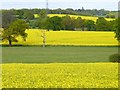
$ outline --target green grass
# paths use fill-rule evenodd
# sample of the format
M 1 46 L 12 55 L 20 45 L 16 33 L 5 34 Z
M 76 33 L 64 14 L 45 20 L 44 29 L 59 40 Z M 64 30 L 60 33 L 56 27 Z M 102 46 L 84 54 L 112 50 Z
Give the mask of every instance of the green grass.
M 39 47 L 4 47 L 2 48 L 3 52 L 2 51 L 3 57 L 3 63 L 70 63 L 87 62 L 109 62 L 109 59 L 108 59 L 111 54 L 116 53 L 118 52 L 118 48 L 116 47 L 79 47 L 81 46 L 77 47 L 70 47 L 72 46 L 66 47 L 57 46 L 55 47 L 48 47 L 44 48 L 37 46 Z

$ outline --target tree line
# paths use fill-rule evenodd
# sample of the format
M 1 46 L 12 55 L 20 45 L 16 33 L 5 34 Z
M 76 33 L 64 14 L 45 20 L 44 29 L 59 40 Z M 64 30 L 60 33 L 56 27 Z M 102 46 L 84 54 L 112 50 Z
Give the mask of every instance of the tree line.
M 20 19 L 25 21 L 29 26 L 29 28 L 31 28 L 36 29 L 34 28 L 44 29 L 57 31 L 58 30 L 71 30 L 75 31 L 73 30 L 89 31 L 115 31 L 115 26 L 116 22 L 115 20 L 111 21 L 107 21 L 104 17 L 98 17 L 97 21 L 96 22 L 92 20 L 89 20 L 83 19 L 80 17 L 77 18 L 71 17 L 68 15 L 61 17 L 56 16 L 52 17 L 47 17 L 47 13 L 46 10 L 43 10 L 39 12 L 38 17 L 39 18 L 35 18 L 33 13 L 32 15 L 27 9 L 26 12 L 24 15 L 19 13 L 20 15 L 15 14 L 13 11 L 9 10 L 4 10 L 2 13 L 2 18 L 3 22 L 2 25 L 3 27 L 7 27 L 9 24 L 11 22 L 16 19 Z M 20 18 L 23 17 L 25 18 Z
M 36 19 L 36 21 L 31 21 L 30 24 L 32 28 L 34 28 L 45 29 L 50 30 L 50 29 L 54 31 L 63 30 L 69 30 L 76 31 L 74 30 L 89 31 L 115 31 L 115 24 L 116 24 L 115 20 L 111 21 L 107 21 L 105 18 L 101 17 L 98 18 L 96 22 L 92 20 L 89 20 L 83 19 L 80 17 L 76 18 L 76 19 L 72 17 L 71 17 L 68 15 L 61 17 L 57 16 L 51 17 L 44 17 Z
M 57 9 L 48 9 L 47 13 L 50 14 L 67 14 L 76 15 L 91 16 L 100 16 L 109 18 L 113 18 L 117 17 L 117 11 L 111 11 L 103 9 L 98 10 L 96 9 L 91 9 L 93 10 L 89 9 L 84 9 L 84 7 L 81 7 L 81 9 L 74 9 L 70 8 L 64 9 L 59 8 Z M 14 9 L 10 9 L 9 11 L 12 11 L 17 17 L 22 19 L 26 18 L 27 15 L 27 18 L 30 14 L 32 16 L 34 14 L 38 14 L 42 11 L 47 9 L 33 8 L 35 9 L 27 9 L 23 8 L 25 9 L 16 9 L 18 10 Z M 1 11 L 5 11 L 7 10 L 3 10 Z

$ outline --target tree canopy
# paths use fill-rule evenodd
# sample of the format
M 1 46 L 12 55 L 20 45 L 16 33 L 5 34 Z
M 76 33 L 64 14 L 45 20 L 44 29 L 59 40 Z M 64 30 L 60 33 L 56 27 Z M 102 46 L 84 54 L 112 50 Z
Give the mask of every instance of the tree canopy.
M 119 43 L 120 41 L 120 17 L 117 19 L 116 19 L 115 23 L 116 21 L 115 26 L 115 35 L 116 33 L 115 37 L 118 41 Z
M 27 32 L 26 34 L 25 31 L 28 27 L 28 23 L 27 25 L 26 22 L 22 20 L 16 19 L 18 20 L 13 21 L 9 26 L 7 29 L 4 29 L 3 34 L 2 38 L 3 36 L 3 40 L 7 40 L 9 42 L 9 46 L 12 46 L 12 42 L 18 42 L 17 38 L 15 37 L 21 36 L 25 42 L 27 36 Z
M 14 11 L 10 11 L 4 10 L 6 11 L 2 11 L 2 28 L 8 28 L 11 22 L 13 22 L 15 20 L 15 16 L 13 12 Z
M 62 29 L 61 28 L 61 23 L 62 19 L 60 17 L 57 16 L 49 18 L 48 23 L 49 21 L 50 26 L 49 24 L 49 28 L 54 30 L 55 31 Z
M 106 31 L 107 29 L 107 20 L 104 19 L 106 18 L 100 17 L 99 17 L 96 22 L 96 30 L 101 31 Z

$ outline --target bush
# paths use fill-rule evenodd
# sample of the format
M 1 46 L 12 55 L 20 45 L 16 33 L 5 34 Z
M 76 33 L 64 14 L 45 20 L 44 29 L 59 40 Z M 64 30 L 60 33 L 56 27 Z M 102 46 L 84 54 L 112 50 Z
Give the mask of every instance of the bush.
M 120 53 L 115 54 L 110 55 L 109 59 L 110 61 L 111 62 L 116 62 L 120 63 Z

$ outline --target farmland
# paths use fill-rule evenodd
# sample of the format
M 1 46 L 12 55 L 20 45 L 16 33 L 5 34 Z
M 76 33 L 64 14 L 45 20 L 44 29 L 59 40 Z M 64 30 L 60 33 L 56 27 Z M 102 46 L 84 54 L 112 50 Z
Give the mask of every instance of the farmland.
M 1 52 L 2 57 L 0 57 L 2 60 L 0 66 L 2 66 L 1 73 L 2 78 L 0 78 L 1 82 L 2 88 L 17 88 L 42 88 L 51 89 L 55 88 L 56 90 L 60 88 L 99 88 L 113 88 L 118 88 L 119 79 L 119 73 L 118 71 L 119 67 L 119 63 L 113 63 L 113 60 L 109 60 L 109 57 L 114 54 L 114 55 L 118 55 L 118 43 L 119 39 L 118 26 L 118 20 L 115 15 L 106 15 L 112 11 L 104 11 L 104 9 L 100 10 L 94 9 L 96 10 L 85 10 L 82 6 L 82 9 L 75 10 L 71 9 L 62 10 L 60 9 L 52 10 L 42 9 L 18 9 L 2 10 L 2 28 L 0 28 L 0 38 L 3 42 L 0 42 L 2 48 Z M 115 60 L 114 61 L 118 60 L 117 56 L 111 58 Z M 60 13 L 62 14 L 55 14 Z
M 110 63 L 109 60 L 109 56 L 114 53 L 118 53 L 118 47 L 113 45 L 117 45 L 117 42 L 114 37 L 114 32 L 101 32 L 75 31 L 46 31 L 46 44 L 49 45 L 60 45 L 59 46 L 49 46 L 43 48 L 40 46 L 24 46 L 2 47 L 2 87 L 5 88 L 117 88 L 118 86 L 118 64 L 116 63 Z M 25 31 L 29 34 L 25 43 L 20 37 L 18 37 L 19 41 L 18 43 L 13 43 L 15 44 L 32 45 L 42 45 L 42 37 L 41 39 L 42 32 L 39 30 L 34 29 L 32 30 L 27 30 Z M 3 42 L 3 44 L 7 44 L 7 42 Z M 67 45 L 74 45 L 72 46 L 66 46 Z
M 86 16 L 74 15 L 69 15 L 70 17 L 75 18 L 81 17 L 83 19 L 96 21 L 98 18 L 99 17 L 91 16 Z M 49 17 L 59 16 L 60 17 L 66 16 L 66 14 L 48 14 Z M 111 18 L 107 18 L 105 19 L 109 21 L 113 20 L 115 20 Z M 37 18 L 40 17 L 36 14 L 34 15 L 36 19 Z
M 67 63 L 53 63 L 49 64 L 4 64 L 2 65 L 3 69 L 2 77 L 3 83 L 3 88 L 118 88 L 118 64 L 112 63 L 76 63 L 78 64 L 71 63 L 65 64 Z
M 46 31 L 46 44 L 49 45 L 77 45 L 92 46 L 113 46 L 118 45 L 118 43 L 116 39 L 113 37 L 115 37 L 115 33 L 113 32 L 104 32 L 88 31 Z M 42 31 L 38 29 L 30 29 L 25 31 L 28 33 L 28 36 L 25 43 L 21 38 L 22 37 L 18 37 L 18 41 L 20 42 L 14 43 L 13 44 L 33 45 L 42 45 L 42 40 L 43 42 L 41 35 L 42 35 Z M 7 44 L 7 42 L 3 42 L 3 44 Z
M 50 47 L 43 48 L 39 46 L 36 47 L 32 46 L 26 47 L 22 47 L 18 46 L 20 47 L 3 47 L 2 50 L 3 51 L 2 78 L 3 81 L 2 86 L 4 88 L 118 88 L 118 64 L 116 63 L 109 63 L 108 57 L 112 54 L 117 52 L 118 48 L 116 47 L 79 47 L 81 46 L 76 47 L 70 46 L 65 47 L 59 46 L 54 47 L 48 46 Z
M 12 48 L 7 47 L 3 47 L 2 50 L 3 55 L 2 58 L 3 59 L 2 62 L 5 63 L 89 63 L 94 62 L 92 63 L 99 62 L 109 62 L 109 56 L 114 53 L 116 53 L 118 52 L 118 48 L 116 47 L 86 47 L 88 46 L 84 47 L 74 47 L 70 46 L 62 47 L 63 46 L 49 47 L 43 48 L 39 46 L 35 47 L 34 46 L 32 47 L 33 46 L 26 47 L 28 46 L 24 47 L 20 47 L 21 46 L 17 47 L 10 47 Z
M 12 44 L 17 45 L 22 45 L 24 46 L 2 47 L 2 87 L 5 88 L 118 88 L 118 64 L 116 63 L 110 63 L 109 60 L 109 56 L 114 53 L 118 53 L 118 46 L 117 48 L 118 43 L 116 39 L 114 38 L 115 34 L 114 32 L 110 32 L 106 31 L 102 32 L 98 31 L 62 31 L 64 30 L 58 31 L 45 31 L 46 37 L 46 44 L 47 46 L 45 48 L 41 47 L 43 40 L 44 39 L 40 36 L 43 34 L 41 29 L 28 29 L 30 30 L 26 30 L 28 37 L 26 38 L 26 42 L 22 40 L 22 38 L 17 36 L 18 42 Z M 92 19 L 96 20 L 92 16 L 91 18 L 86 16 L 86 18 L 82 17 L 82 18 L 87 19 Z M 1 43 L 4 44 L 2 45 L 7 44 L 9 43 L 5 41 Z M 75 16 L 70 16 L 73 17 Z

